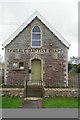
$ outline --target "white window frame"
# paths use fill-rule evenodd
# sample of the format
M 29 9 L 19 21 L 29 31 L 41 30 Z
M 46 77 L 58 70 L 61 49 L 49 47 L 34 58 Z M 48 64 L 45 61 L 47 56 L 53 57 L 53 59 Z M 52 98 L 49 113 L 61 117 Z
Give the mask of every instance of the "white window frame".
M 25 66 L 24 62 L 21 61 L 19 62 L 13 62 L 12 66 L 12 70 L 24 70 Z M 19 67 L 19 64 L 22 62 L 23 64 L 24 65 Z M 18 66 L 14 66 L 14 64 L 16 65 Z
M 42 46 L 42 31 L 40 26 L 35 24 L 32 28 L 31 31 L 31 47 L 34 48 L 41 48 Z M 40 34 L 41 35 L 40 42 L 40 46 L 32 46 L 32 40 L 33 42 L 32 38 L 32 34 L 34 33 L 35 34 Z M 40 28 L 40 32 L 32 32 L 32 31 L 35 26 L 38 26 Z M 36 39 L 36 41 L 37 41 L 37 40 Z

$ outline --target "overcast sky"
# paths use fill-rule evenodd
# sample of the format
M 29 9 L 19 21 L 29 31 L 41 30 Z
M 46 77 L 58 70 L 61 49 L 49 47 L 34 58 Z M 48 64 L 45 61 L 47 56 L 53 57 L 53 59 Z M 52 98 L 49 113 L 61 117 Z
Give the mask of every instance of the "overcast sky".
M 26 19 L 32 15 L 35 11 L 36 9 L 53 27 L 69 42 L 71 46 L 68 52 L 68 59 L 71 56 L 78 56 L 78 1 L 80 0 L 0 0 L 0 53 L 3 57 L 4 55 L 4 49 L 3 51 L 1 50 L 2 46 L 2 43 L 18 28 Z

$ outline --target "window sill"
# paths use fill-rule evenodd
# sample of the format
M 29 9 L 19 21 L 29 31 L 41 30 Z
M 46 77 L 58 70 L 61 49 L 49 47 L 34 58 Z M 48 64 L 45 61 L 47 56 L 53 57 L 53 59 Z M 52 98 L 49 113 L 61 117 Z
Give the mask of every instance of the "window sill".
M 25 69 L 14 68 L 11 70 L 16 71 L 24 71 Z
M 31 48 L 42 48 L 42 46 L 31 46 Z

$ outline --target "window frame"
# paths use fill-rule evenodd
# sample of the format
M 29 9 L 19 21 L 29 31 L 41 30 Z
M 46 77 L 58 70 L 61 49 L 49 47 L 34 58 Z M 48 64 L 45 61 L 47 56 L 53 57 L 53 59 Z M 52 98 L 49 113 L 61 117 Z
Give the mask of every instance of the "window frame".
M 38 48 L 42 47 L 42 31 L 40 26 L 35 24 L 32 28 L 31 31 L 31 47 L 34 48 Z M 33 42 L 32 35 L 35 34 L 40 34 L 40 40 L 39 38 L 40 46 L 33 46 L 32 43 Z M 38 26 L 40 30 L 40 32 L 33 32 L 33 30 L 35 26 Z M 38 41 L 38 39 L 36 40 L 35 38 L 34 41 Z
M 20 62 L 14 62 L 12 63 L 12 70 L 25 70 L 25 63 L 23 61 L 20 61 Z M 23 69 L 20 69 L 21 66 L 20 66 L 20 63 L 23 63 L 23 66 L 22 67 L 23 67 Z M 13 65 L 15 63 L 17 64 L 17 67 L 13 67 Z M 19 67 L 20 66 L 20 67 Z

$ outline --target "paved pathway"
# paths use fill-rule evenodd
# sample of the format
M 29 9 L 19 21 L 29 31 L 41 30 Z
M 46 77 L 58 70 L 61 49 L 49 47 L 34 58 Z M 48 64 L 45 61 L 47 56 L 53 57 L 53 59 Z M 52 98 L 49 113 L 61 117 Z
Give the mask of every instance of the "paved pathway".
M 42 108 L 42 99 L 40 98 L 25 98 L 23 102 L 23 108 Z

